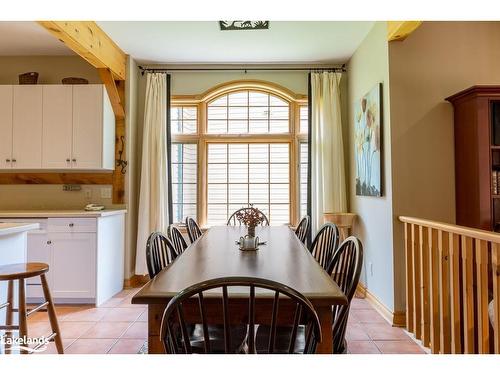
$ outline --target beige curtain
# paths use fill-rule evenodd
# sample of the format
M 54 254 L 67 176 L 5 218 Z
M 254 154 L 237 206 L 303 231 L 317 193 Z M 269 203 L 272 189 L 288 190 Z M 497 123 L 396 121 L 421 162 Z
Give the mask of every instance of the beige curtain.
M 311 98 L 312 102 L 311 115 L 312 128 L 310 136 L 311 140 L 311 225 L 313 236 L 322 224 L 324 213 L 346 212 L 347 208 L 345 171 L 340 102 L 340 90 L 339 85 L 342 73 L 323 72 L 321 73 L 311 73 Z
M 149 234 L 154 231 L 166 232 L 168 225 L 168 175 L 167 171 L 168 161 L 166 128 L 167 124 L 167 86 L 166 73 L 148 73 L 146 90 L 142 156 L 140 191 L 138 215 L 138 226 L 137 247 L 135 272 L 138 276 L 148 274 L 146 262 L 146 244 Z

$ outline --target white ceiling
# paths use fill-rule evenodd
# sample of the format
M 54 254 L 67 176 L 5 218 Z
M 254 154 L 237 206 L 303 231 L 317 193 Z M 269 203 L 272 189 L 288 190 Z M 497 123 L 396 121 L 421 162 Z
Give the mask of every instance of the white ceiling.
M 0 21 L 0 56 L 26 56 L 45 55 L 49 56 L 58 55 L 73 55 L 74 53 L 61 42 L 35 22 L 29 21 L 24 21 L 20 22 L 14 21 Z
M 295 22 L 271 21 L 268 30 L 220 31 L 218 21 L 189 22 L 185 21 L 107 21 L 97 23 L 123 50 L 141 63 L 193 63 L 197 64 L 208 63 L 286 63 L 290 64 L 303 63 L 343 63 L 348 60 L 372 27 L 373 22 L 330 21 L 326 22 Z

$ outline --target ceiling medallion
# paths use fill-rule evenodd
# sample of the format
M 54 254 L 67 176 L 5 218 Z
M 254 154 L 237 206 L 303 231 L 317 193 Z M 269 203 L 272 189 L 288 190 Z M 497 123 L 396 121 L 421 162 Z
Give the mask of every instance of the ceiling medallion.
M 219 21 L 221 31 L 232 30 L 258 30 L 269 29 L 269 21 Z

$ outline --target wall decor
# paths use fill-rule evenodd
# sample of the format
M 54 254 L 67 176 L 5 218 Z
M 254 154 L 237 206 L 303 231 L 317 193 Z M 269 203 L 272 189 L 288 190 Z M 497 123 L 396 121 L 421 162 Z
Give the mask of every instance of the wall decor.
M 221 31 L 234 30 L 261 30 L 269 28 L 269 21 L 219 21 Z
M 381 127 L 382 123 L 381 110 L 381 101 L 382 83 L 379 83 L 359 100 L 355 104 L 354 114 L 355 130 L 354 138 L 356 167 L 356 195 L 363 196 L 372 196 L 379 197 L 382 195 L 381 184 Z

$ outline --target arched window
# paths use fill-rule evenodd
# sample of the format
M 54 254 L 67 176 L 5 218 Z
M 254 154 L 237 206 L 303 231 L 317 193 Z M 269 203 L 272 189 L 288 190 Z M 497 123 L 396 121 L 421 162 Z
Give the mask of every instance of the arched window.
M 173 204 L 174 222 L 182 222 L 186 216 L 194 216 L 203 226 L 224 225 L 233 211 L 251 204 L 265 212 L 272 225 L 291 223 L 295 224 L 306 209 L 307 165 L 307 101 L 305 97 L 296 95 L 285 89 L 269 83 L 253 81 L 249 82 L 235 82 L 215 88 L 197 97 L 173 97 L 171 119 Z

